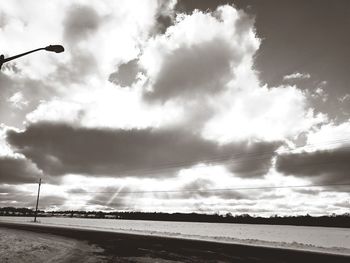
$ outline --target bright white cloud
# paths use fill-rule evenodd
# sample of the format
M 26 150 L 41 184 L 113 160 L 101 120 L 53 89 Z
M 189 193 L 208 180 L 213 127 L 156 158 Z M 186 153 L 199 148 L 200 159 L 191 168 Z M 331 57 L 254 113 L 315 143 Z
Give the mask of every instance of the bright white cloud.
M 21 109 L 27 105 L 28 105 L 28 101 L 26 101 L 21 92 L 16 92 L 10 97 L 9 97 L 7 101 L 11 103 L 15 109 L 16 108 Z
M 348 121 L 340 124 L 336 124 L 332 122 L 323 125 L 318 128 L 316 128 L 309 132 L 307 136 L 307 145 L 306 150 L 310 151 L 321 150 L 326 150 L 335 149 L 346 146 L 347 148 L 350 144 L 350 119 Z
M 9 156 L 14 155 L 13 151 L 10 147 L 6 141 L 6 133 L 8 129 L 9 128 L 5 126 L 7 125 L 1 124 L 0 125 L 0 157 L 7 156 Z
M 315 115 L 312 109 L 308 107 L 308 102 L 304 93 L 295 87 L 291 86 L 271 88 L 255 86 L 255 89 L 246 90 L 242 89 L 240 92 L 236 92 L 229 94 L 223 98 L 222 103 L 218 105 L 218 112 L 220 113 L 206 124 L 204 132 L 204 136 L 210 139 L 217 140 L 223 143 L 249 139 L 253 140 L 274 141 L 290 139 L 294 139 L 301 133 L 308 130 L 315 125 L 326 121 L 326 116 L 322 114 Z
M 303 79 L 307 79 L 311 78 L 311 75 L 307 73 L 304 73 L 296 72 L 291 74 L 290 74 L 283 77 L 284 80 L 290 80 Z

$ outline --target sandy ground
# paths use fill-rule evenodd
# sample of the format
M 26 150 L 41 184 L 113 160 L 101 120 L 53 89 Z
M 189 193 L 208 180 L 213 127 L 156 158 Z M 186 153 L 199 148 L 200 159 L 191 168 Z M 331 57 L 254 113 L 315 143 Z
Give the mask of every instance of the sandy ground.
M 100 262 L 128 262 L 151 263 L 156 262 L 163 263 L 186 262 L 243 262 L 247 263 L 266 262 L 275 263 L 280 262 L 289 263 L 293 262 L 341 263 L 350 262 L 350 257 L 346 256 L 281 249 L 230 244 L 224 243 L 149 236 L 83 229 L 74 229 L 37 225 L 6 223 L 0 222 L 0 263 L 35 262 L 85 262 L 89 263 Z
M 4 263 L 35 262 L 83 262 L 92 263 L 105 261 L 103 256 L 98 255 L 104 250 L 93 245 L 89 245 L 85 242 L 67 238 L 46 234 L 35 233 L 27 231 L 2 228 L 0 228 L 0 262 Z

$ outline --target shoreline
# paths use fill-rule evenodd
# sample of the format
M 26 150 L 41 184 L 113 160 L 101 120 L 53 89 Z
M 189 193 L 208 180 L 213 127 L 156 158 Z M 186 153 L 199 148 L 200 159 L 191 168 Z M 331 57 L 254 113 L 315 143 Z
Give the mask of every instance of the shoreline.
M 349 262 L 350 257 L 343 255 L 282 248 L 226 243 L 212 241 L 171 237 L 166 237 L 143 235 L 132 233 L 126 233 L 77 228 L 73 228 L 42 225 L 10 223 L 0 222 L 1 228 L 29 231 L 38 234 L 46 234 L 58 236 L 86 242 L 90 245 L 94 245 L 103 249 L 103 256 L 107 258 L 121 259 L 140 258 L 137 260 L 143 260 L 147 258 L 163 260 L 157 262 L 164 262 L 171 260 L 170 262 L 213 262 L 213 260 L 224 262 L 230 262 L 234 261 L 243 262 L 255 262 L 251 257 L 260 259 L 264 262 L 294 262 L 299 261 L 304 262 Z M 128 262 L 147 262 L 145 261 L 125 261 Z

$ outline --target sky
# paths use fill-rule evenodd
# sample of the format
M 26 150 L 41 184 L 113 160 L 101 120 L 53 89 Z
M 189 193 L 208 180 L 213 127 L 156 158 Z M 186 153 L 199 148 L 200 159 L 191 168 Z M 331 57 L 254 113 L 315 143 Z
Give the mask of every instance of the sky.
M 81 210 L 182 212 L 248 214 L 264 216 L 308 214 L 316 215 L 349 213 L 350 167 L 350 77 L 348 73 L 350 8 L 350 1 L 287 1 L 153 0 L 45 1 L 5 0 L 0 2 L 0 52 L 7 57 L 50 44 L 62 44 L 66 52 L 58 54 L 41 51 L 4 64 L 0 73 L 0 206 L 34 207 L 39 177 L 43 180 L 39 208 L 49 210 Z

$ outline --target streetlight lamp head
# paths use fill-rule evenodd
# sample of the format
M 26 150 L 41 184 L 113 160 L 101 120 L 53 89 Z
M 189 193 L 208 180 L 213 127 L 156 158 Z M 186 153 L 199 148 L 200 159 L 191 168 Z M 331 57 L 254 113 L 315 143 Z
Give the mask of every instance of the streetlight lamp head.
M 64 47 L 60 45 L 50 45 L 44 48 L 47 51 L 58 53 L 64 52 Z

